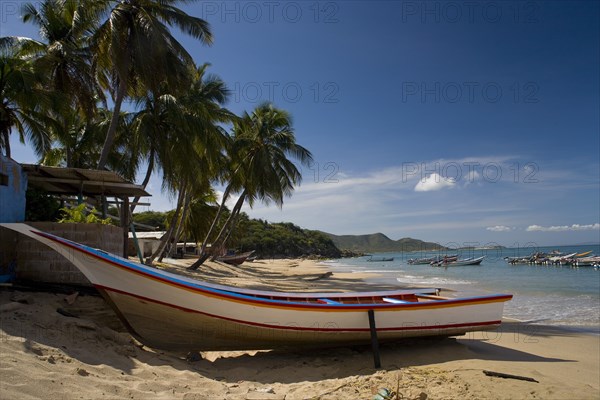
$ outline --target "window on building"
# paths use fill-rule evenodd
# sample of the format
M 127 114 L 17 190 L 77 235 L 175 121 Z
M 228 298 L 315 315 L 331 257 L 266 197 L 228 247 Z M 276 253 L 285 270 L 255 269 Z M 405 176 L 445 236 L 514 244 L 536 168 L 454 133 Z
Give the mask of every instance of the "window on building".
M 0 186 L 8 186 L 9 184 L 9 176 L 4 174 L 0 173 Z

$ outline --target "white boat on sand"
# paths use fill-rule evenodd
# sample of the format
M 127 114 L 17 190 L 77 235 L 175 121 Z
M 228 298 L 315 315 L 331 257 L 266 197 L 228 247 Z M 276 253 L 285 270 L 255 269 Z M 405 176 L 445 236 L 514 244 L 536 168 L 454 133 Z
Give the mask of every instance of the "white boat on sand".
M 71 261 L 91 282 L 107 301 L 134 337 L 147 346 L 167 350 L 218 350 L 292 348 L 303 346 L 339 346 L 371 343 L 371 328 L 375 328 L 379 341 L 391 341 L 406 337 L 423 336 L 446 336 L 461 335 L 469 331 L 492 330 L 500 326 L 504 303 L 511 299 L 513 295 L 501 294 L 464 298 L 441 298 L 437 289 L 421 289 L 360 293 L 288 293 L 251 290 L 206 283 L 144 265 L 37 230 L 25 224 L 0 224 L 44 243 Z M 374 324 L 369 324 L 369 315 L 374 316 Z

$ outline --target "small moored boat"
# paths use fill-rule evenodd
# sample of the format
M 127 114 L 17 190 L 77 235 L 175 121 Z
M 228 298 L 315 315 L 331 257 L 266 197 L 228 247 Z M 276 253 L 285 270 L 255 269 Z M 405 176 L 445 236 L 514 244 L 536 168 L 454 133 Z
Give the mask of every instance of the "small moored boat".
M 459 259 L 452 261 L 443 261 L 438 263 L 432 264 L 432 266 L 443 267 L 457 266 L 461 266 L 480 265 L 483 260 L 486 257 L 484 256 L 476 258 Z
M 456 255 L 448 255 L 444 256 L 437 256 L 424 258 L 410 259 L 406 262 L 411 265 L 423 265 L 435 263 L 439 262 L 445 258 L 446 260 L 450 259 L 451 260 L 455 260 L 459 257 Z
M 375 257 L 371 255 L 366 261 L 369 262 L 389 262 L 394 261 L 394 257 Z

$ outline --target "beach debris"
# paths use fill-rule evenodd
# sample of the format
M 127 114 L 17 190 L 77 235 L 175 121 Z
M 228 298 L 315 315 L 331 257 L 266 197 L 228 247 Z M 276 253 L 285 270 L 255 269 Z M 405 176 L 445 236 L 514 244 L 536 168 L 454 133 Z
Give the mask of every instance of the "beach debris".
M 263 388 L 259 388 L 255 389 L 255 391 L 261 393 L 265 393 L 274 394 L 275 392 L 273 388 L 271 387 L 267 387 Z
M 396 397 L 396 392 L 390 390 L 386 388 L 382 388 L 373 396 L 372 400 L 388 400 L 395 399 Z
M 28 339 L 24 342 L 24 347 L 32 353 L 40 357 L 44 356 L 44 352 L 42 348 L 38 346 L 35 342 L 33 342 Z
M 81 376 L 88 376 L 90 375 L 89 372 L 82 368 L 77 368 L 76 373 Z
M 10 301 L 29 305 L 34 303 L 34 300 L 32 296 L 27 294 L 19 293 L 15 293 L 10 297 Z
M 504 378 L 505 379 L 514 379 L 527 381 L 532 382 L 539 383 L 539 381 L 538 381 L 533 378 L 517 375 L 508 374 L 504 373 L 497 372 L 485 370 L 483 370 L 483 373 L 487 376 Z
M 195 351 L 190 351 L 192 352 L 188 352 L 186 356 L 186 361 L 189 363 L 197 362 L 202 360 L 203 359 L 201 354 L 199 352 Z
M 315 281 L 327 278 L 332 276 L 334 274 L 330 271 L 327 272 L 322 274 L 320 274 L 315 276 L 309 277 L 304 278 L 305 281 Z
M 117 344 L 125 346 L 131 345 L 135 346 L 133 339 L 128 333 L 122 332 L 118 332 L 110 328 L 106 327 L 101 327 L 99 332 L 102 337 L 106 339 L 114 342 Z
M 279 395 L 274 392 L 271 387 L 265 389 L 270 389 L 273 391 L 264 391 L 261 389 L 257 389 L 249 391 L 246 395 L 245 400 L 281 400 L 285 399 L 285 395 Z
M 23 303 L 15 302 L 12 302 L 8 303 L 0 305 L 0 312 L 9 312 L 17 310 L 22 307 L 23 307 Z
M 72 305 L 74 304 L 79 295 L 79 293 L 80 292 L 76 291 L 75 292 L 65 297 L 64 300 L 67 304 Z
M 89 320 L 83 319 L 81 319 L 77 321 L 76 320 L 75 325 L 76 327 L 88 330 L 96 330 L 97 328 L 96 324 L 93 322 Z
M 78 316 L 73 314 L 66 310 L 62 308 L 58 308 L 57 307 L 56 312 L 64 316 L 72 318 L 79 318 Z

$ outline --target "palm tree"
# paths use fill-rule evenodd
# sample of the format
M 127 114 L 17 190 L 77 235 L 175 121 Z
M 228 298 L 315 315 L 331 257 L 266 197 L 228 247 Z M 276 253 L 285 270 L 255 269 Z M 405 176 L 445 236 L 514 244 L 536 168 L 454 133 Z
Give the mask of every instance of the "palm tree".
M 95 33 L 93 44 L 96 56 L 95 61 L 100 71 L 107 71 L 111 77 L 111 92 L 114 102 L 113 118 L 107 130 L 106 137 L 98 164 L 99 169 L 104 168 L 115 137 L 120 112 L 123 101 L 127 95 L 134 95 L 136 90 L 143 88 L 155 93 L 159 92 L 159 88 L 166 83 L 171 90 L 189 86 L 190 78 L 189 72 L 194 63 L 192 57 L 170 32 L 168 27 L 176 26 L 182 31 L 206 44 L 212 44 L 212 36 L 207 21 L 189 15 L 174 6 L 180 0 L 121 0 L 109 11 L 107 20 L 99 26 Z
M 26 139 L 31 143 L 37 156 L 41 157 L 50 147 L 50 136 L 46 126 L 47 119 L 41 110 L 43 106 L 49 104 L 50 100 L 48 94 L 42 89 L 42 76 L 35 71 L 30 62 L 18 54 L 18 39 L 6 37 L 0 39 L 0 148 L 7 157 L 11 157 L 10 136 L 13 127 L 18 132 L 21 143 L 25 143 Z
M 90 32 L 96 23 L 95 14 L 90 11 L 94 9 L 94 3 L 88 0 L 45 0 L 37 7 L 31 3 L 26 3 L 23 7 L 23 21 L 32 23 L 39 28 L 40 36 L 45 42 L 29 39 L 23 43 L 22 52 L 33 58 L 33 66 L 47 77 L 47 84 L 50 91 L 65 95 L 66 102 L 62 102 L 63 113 L 73 114 L 73 109 L 83 112 L 86 117 L 91 117 L 96 109 L 97 99 L 103 99 L 103 94 L 92 72 L 92 58 L 89 46 Z
M 251 115 L 246 113 L 238 120 L 234 122 L 234 143 L 232 147 L 230 167 L 232 171 L 230 184 L 232 188 L 239 184 L 242 191 L 226 222 L 212 244 L 213 248 L 223 247 L 225 243 L 235 226 L 235 222 L 240 214 L 243 205 L 246 200 L 252 206 L 257 199 L 265 203 L 273 202 L 281 208 L 285 197 L 291 196 L 295 186 L 301 183 L 301 173 L 289 158 L 293 158 L 307 166 L 312 160 L 312 155 L 307 149 L 296 143 L 290 115 L 286 111 L 276 108 L 272 104 L 266 103 L 258 106 Z M 203 252 L 198 260 L 189 269 L 197 269 L 209 256 Z
M 229 94 L 224 82 L 215 76 L 205 74 L 207 64 L 195 70 L 192 83 L 180 97 L 165 94 L 156 98 L 146 98 L 146 106 L 138 115 L 137 135 L 154 157 L 154 163 L 163 170 L 163 187 L 178 195 L 177 208 L 170 223 L 175 227 L 163 237 L 163 242 L 156 253 L 145 262 L 150 263 L 164 251 L 166 244 L 174 235 L 176 239 L 186 222 L 188 215 L 189 205 L 200 197 L 205 196 L 210 187 L 210 182 L 223 165 L 223 153 L 229 143 L 229 137 L 220 124 L 229 122 L 234 118 L 233 114 L 223 107 Z
M 211 225 L 215 217 L 219 205 L 216 202 L 216 193 L 211 189 L 204 194 L 203 196 L 194 198 L 190 204 L 189 211 L 189 215 L 184 228 L 184 232 L 187 238 L 191 238 L 197 243 L 203 239 Z
M 169 169 L 172 162 L 177 158 L 169 150 L 176 135 L 181 135 L 188 140 L 187 147 L 196 141 L 196 145 L 200 146 L 203 153 L 202 162 L 204 169 L 204 175 L 211 175 L 219 169 L 223 150 L 229 140 L 228 136 L 218 124 L 230 122 L 236 116 L 223 107 L 229 97 L 229 92 L 224 82 L 214 75 L 206 75 L 207 63 L 197 69 L 192 76 L 193 81 L 188 88 L 177 96 L 167 93 L 160 94 L 148 93 L 137 101 L 139 111 L 131 114 L 131 126 L 127 132 L 129 145 L 126 151 L 131 157 L 138 156 L 138 167 L 143 159 L 148 162 L 142 186 L 146 186 L 152 173 L 158 169 Z M 131 213 L 135 209 L 136 197 L 131 207 Z
M 38 155 L 46 162 L 57 165 L 75 166 L 85 159 L 77 145 L 90 139 L 84 133 L 90 131 L 96 109 L 97 99 L 103 100 L 103 95 L 92 73 L 91 54 L 87 45 L 89 38 L 89 31 L 94 25 L 94 20 L 88 10 L 93 9 L 91 1 L 59 0 L 46 0 L 37 6 L 29 2 L 22 7 L 23 22 L 29 22 L 38 27 L 42 41 L 27 38 L 15 37 L 2 38 L 36 74 L 44 79 L 38 83 L 44 93 L 22 90 L 29 98 L 29 103 L 37 103 L 36 109 L 37 113 L 36 120 L 43 123 L 45 135 L 58 142 L 59 146 L 52 149 L 48 148 L 49 140 L 45 145 L 43 153 L 38 150 Z M 73 161 L 74 154 L 82 156 L 79 160 Z M 28 113 L 30 117 L 35 115 L 30 109 Z M 87 163 L 91 159 L 85 154 Z
M 110 111 L 99 107 L 93 117 L 87 118 L 81 113 L 73 112 L 65 112 L 55 119 L 48 128 L 52 135 L 53 141 L 51 149 L 47 151 L 41 161 L 42 164 L 47 165 L 94 169 L 99 155 L 99 149 L 103 141 L 105 129 L 111 117 Z M 109 161 L 111 168 L 126 179 L 135 180 L 135 171 L 130 161 L 123 159 L 132 156 L 128 153 L 123 154 L 117 151 L 121 148 L 128 148 L 126 141 L 127 135 L 127 126 L 121 126 L 120 130 L 124 132 L 119 135 L 119 144 L 111 154 Z

